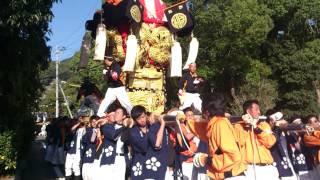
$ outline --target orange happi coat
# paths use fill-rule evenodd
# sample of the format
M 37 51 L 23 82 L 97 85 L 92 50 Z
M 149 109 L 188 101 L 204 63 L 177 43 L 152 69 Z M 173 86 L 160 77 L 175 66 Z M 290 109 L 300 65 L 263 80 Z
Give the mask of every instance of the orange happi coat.
M 246 164 L 271 164 L 273 163 L 273 159 L 271 153 L 269 149 L 275 144 L 276 140 L 276 138 L 272 132 L 269 124 L 265 122 L 260 122 L 258 125 L 259 132 L 255 132 L 250 128 L 246 128 L 244 124 L 235 124 L 234 126 L 237 138 L 239 139 L 239 145 L 244 158 Z
M 306 134 L 304 135 L 304 139 L 303 139 L 306 146 L 307 147 L 320 147 L 320 135 L 320 131 L 315 131 L 311 134 Z M 319 149 L 314 155 L 314 157 L 313 157 L 316 164 L 319 164 L 320 160 L 320 148 Z
M 211 163 L 207 168 L 207 174 L 210 178 L 215 179 L 224 179 L 224 173 L 231 172 L 233 177 L 242 173 L 246 169 L 246 165 L 244 164 L 243 157 L 239 148 L 238 144 L 238 140 L 235 132 L 233 127 L 228 119 L 224 117 L 213 117 L 208 124 L 207 129 L 207 134 L 209 150 L 209 155 Z

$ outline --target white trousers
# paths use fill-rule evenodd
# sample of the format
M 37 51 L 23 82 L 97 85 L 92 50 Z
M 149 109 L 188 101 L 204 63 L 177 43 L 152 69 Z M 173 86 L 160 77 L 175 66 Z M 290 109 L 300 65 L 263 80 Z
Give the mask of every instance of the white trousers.
M 128 114 L 132 113 L 131 112 L 132 106 L 125 90 L 125 87 L 123 86 L 116 88 L 108 88 L 104 98 L 99 107 L 97 114 L 100 118 L 101 117 L 105 116 L 105 112 L 110 104 L 112 104 L 117 98 L 121 105 L 121 106 L 125 108 Z
M 125 180 L 126 164 L 125 157 L 123 156 L 116 156 L 115 161 L 113 168 L 113 172 L 112 177 L 114 179 Z
M 165 177 L 165 180 L 174 180 L 173 173 L 174 173 L 172 169 L 168 168 L 167 169 Z
M 84 163 L 82 167 L 82 179 L 85 180 L 94 180 L 94 169 L 95 171 L 94 163 Z
M 277 168 L 271 165 L 264 166 L 260 166 L 256 165 L 254 170 L 254 168 L 253 165 L 248 165 L 248 169 L 245 172 L 246 179 L 251 180 L 279 180 L 279 174 Z
M 73 172 L 74 174 L 74 176 L 80 176 L 81 174 L 80 167 L 80 163 L 81 159 L 80 158 L 80 154 L 70 154 L 68 153 L 66 157 L 65 166 L 65 176 L 71 176 Z
M 186 108 L 191 107 L 193 103 L 194 108 L 200 112 L 201 114 L 202 110 L 202 101 L 200 97 L 200 94 L 198 93 L 189 93 L 185 92 L 185 99 L 183 105 L 178 109 L 182 110 Z
M 183 180 L 192 180 L 196 179 L 196 175 L 194 171 L 194 168 L 193 163 L 182 162 L 182 166 Z
M 208 174 L 203 173 L 199 173 L 198 168 L 194 167 L 193 163 L 191 163 L 183 162 L 182 164 L 183 180 L 207 180 L 209 179 L 207 175 Z
M 100 169 L 99 171 L 100 165 L 100 159 L 95 159 L 93 163 L 84 163 L 82 167 L 82 176 L 83 180 L 97 180 L 95 179 L 99 178 L 99 177 Z
M 104 165 L 100 166 L 99 171 L 99 176 L 97 176 L 97 180 L 105 180 L 111 177 L 112 174 L 112 176 L 114 175 L 113 170 L 113 164 L 109 165 Z
M 95 179 L 99 180 L 103 180 L 110 179 L 112 176 L 112 179 L 119 180 L 125 180 L 126 165 L 125 158 L 124 156 L 116 156 L 114 164 L 106 165 L 102 165 L 100 168 L 99 176 Z
M 197 172 L 197 180 L 209 180 L 209 178 L 205 172 L 203 173 L 201 173 Z

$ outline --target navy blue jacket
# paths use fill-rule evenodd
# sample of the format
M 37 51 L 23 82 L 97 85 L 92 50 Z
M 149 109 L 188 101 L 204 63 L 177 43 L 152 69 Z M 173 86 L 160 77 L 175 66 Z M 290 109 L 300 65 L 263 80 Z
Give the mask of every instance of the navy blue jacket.
M 158 131 L 160 127 L 159 122 L 149 126 L 149 130 L 145 135 L 138 126 L 134 126 L 134 127 L 130 129 L 130 143 L 133 149 L 132 165 L 131 172 L 131 179 L 134 180 L 149 179 L 164 180 L 168 164 L 168 135 L 166 130 L 164 133 L 164 135 L 161 148 L 157 149 L 155 147 L 156 139 Z
M 276 142 L 271 149 L 271 153 L 275 163 L 276 167 L 277 168 L 279 173 L 279 177 L 288 177 L 293 176 L 293 173 L 289 165 L 289 163 L 290 159 L 288 159 L 282 146 L 281 141 L 286 137 L 281 138 L 282 134 L 282 131 L 277 127 L 275 127 L 273 131 L 275 136 L 277 140 Z
M 77 134 L 75 130 L 74 132 L 70 132 L 67 137 L 66 148 L 68 154 L 76 154 L 76 150 Z
M 82 158 L 82 162 L 85 163 L 93 163 L 96 155 L 96 147 L 97 137 L 92 143 L 91 141 L 91 137 L 94 131 L 94 128 L 87 128 L 86 132 L 82 140 L 83 149 Z
M 294 133 L 289 133 L 287 136 L 287 140 L 289 147 L 288 146 L 289 155 L 293 164 L 294 169 L 296 173 L 300 172 L 301 171 L 306 171 L 310 170 L 308 167 L 307 160 L 303 152 L 302 152 L 304 148 L 302 143 L 301 145 L 300 143 L 301 149 L 294 149 L 290 147 L 290 145 L 293 145 L 298 142 L 300 136 Z
M 79 128 L 75 129 L 77 130 L 72 131 L 67 135 L 66 142 L 66 150 L 68 154 L 76 154 L 77 146 L 76 148 L 77 144 L 78 136 L 77 134 L 79 130 Z M 81 156 L 83 149 L 82 140 L 83 134 L 80 140 L 79 147 L 80 145 L 80 154 Z
M 116 155 L 116 139 L 121 133 L 124 129 L 124 127 L 117 129 L 116 130 L 113 124 L 107 124 L 102 127 L 101 128 L 101 132 L 103 133 L 104 137 L 104 141 L 102 153 L 101 161 L 100 165 L 107 165 L 114 164 Z
M 195 82 L 196 77 L 192 77 L 192 74 L 191 76 L 189 69 L 188 71 L 184 73 L 179 81 L 178 85 L 179 89 L 181 89 L 185 88 L 185 91 L 189 93 L 199 93 L 199 84 L 194 84 L 194 80 Z

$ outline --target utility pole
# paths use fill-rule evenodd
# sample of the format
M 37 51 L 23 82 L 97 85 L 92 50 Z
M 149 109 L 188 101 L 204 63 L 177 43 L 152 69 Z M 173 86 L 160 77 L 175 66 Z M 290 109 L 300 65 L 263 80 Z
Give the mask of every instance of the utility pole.
M 68 99 L 67 99 L 63 90 L 61 84 L 59 84 L 60 90 L 62 94 L 67 107 L 68 112 L 71 119 L 72 118 L 73 120 L 73 116 L 70 109 Z
M 59 67 L 58 63 L 59 65 L 58 55 L 57 50 L 58 52 L 58 46 L 56 49 L 55 55 L 56 53 L 56 118 L 60 117 L 59 116 L 59 104 L 58 97 L 59 99 L 59 94 L 58 89 L 59 91 L 58 84 L 59 80 L 58 75 L 58 65 Z
M 63 49 L 61 50 L 59 46 L 56 46 L 54 53 L 56 61 L 56 118 L 60 117 L 59 116 L 59 76 L 58 78 L 59 70 L 59 55 L 62 53 Z

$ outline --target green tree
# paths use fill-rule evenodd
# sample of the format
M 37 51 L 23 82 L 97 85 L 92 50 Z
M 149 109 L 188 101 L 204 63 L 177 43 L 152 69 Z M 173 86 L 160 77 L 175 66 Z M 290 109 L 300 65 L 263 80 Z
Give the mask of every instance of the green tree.
M 60 83 L 68 100 L 72 113 L 75 114 L 80 106 L 81 100 L 77 102 L 77 95 L 79 88 L 85 78 L 89 79 L 93 84 L 94 82 L 103 94 L 106 89 L 106 84 L 104 81 L 102 71 L 103 67 L 99 61 L 93 61 L 92 55 L 90 56 L 87 68 L 83 69 L 78 69 L 80 58 L 80 52 L 76 52 L 71 58 L 61 61 L 59 68 L 59 73 Z M 41 111 L 49 112 L 50 118 L 55 116 L 55 69 L 55 63 L 51 62 L 49 68 L 43 73 L 41 78 L 43 82 L 48 84 L 45 91 L 42 96 L 40 103 L 40 107 Z M 60 116 L 69 116 L 65 102 L 60 90 L 59 88 L 59 92 Z
M 273 29 L 274 25 L 271 17 L 272 11 L 266 5 L 254 0 L 234 0 L 232 1 L 214 1 L 204 6 L 202 1 L 194 1 L 196 8 L 195 13 L 196 25 L 194 30 L 195 36 L 199 39 L 200 45 L 199 53 L 197 61 L 199 65 L 199 71 L 207 80 L 207 87 L 205 91 L 214 91 L 223 92 L 230 98 L 231 112 L 240 113 L 243 101 L 249 98 L 257 98 L 265 103 L 264 108 L 269 108 L 274 105 L 277 98 L 277 93 L 275 90 L 277 85 L 275 81 L 267 79 L 271 75 L 271 71 L 267 64 L 261 62 L 260 52 L 260 46 L 267 38 L 268 33 Z M 270 91 L 274 97 L 269 99 Z
M 50 59 L 50 48 L 45 44 L 48 39 L 45 34 L 49 32 L 48 22 L 53 18 L 51 10 L 52 4 L 60 1 L 56 0 L 32 0 L 28 1 L 22 0 L 1 0 L 0 5 L 1 9 L 0 14 L 0 56 L 3 62 L 0 68 L 0 98 L 3 105 L 0 111 L 1 116 L 0 125 L 0 134 L 4 133 L 11 130 L 16 132 L 12 136 L 13 153 L 17 152 L 17 156 L 12 157 L 20 159 L 27 153 L 28 146 L 32 139 L 34 130 L 33 128 L 34 118 L 31 113 L 36 111 L 38 101 L 42 87 L 39 77 L 40 71 L 46 68 Z M 13 169 L 6 169 L 6 172 Z
M 264 112 L 269 109 L 274 108 L 278 99 L 277 82 L 268 78 L 272 73 L 271 68 L 257 60 L 251 61 L 250 71 L 246 75 L 245 79 L 245 83 L 239 87 L 237 92 L 234 88 L 230 90 L 233 100 L 230 104 L 231 106 L 230 111 L 234 114 L 243 114 L 242 105 L 246 100 L 251 99 L 256 99 L 259 101 L 262 112 Z
M 280 98 L 278 103 L 278 107 L 284 110 L 288 115 L 297 114 L 305 115 L 310 114 L 319 113 L 319 96 L 317 96 L 317 91 L 319 88 L 319 75 L 320 71 L 319 62 L 319 39 L 314 39 L 316 40 L 306 43 L 306 47 L 299 50 L 293 43 L 287 42 L 280 45 L 274 45 L 273 50 L 273 55 L 269 59 L 269 61 L 272 65 L 274 73 L 275 78 L 279 83 L 279 88 Z
M 285 0 L 276 2 L 266 1 L 264 2 L 273 12 L 272 16 L 274 20 L 275 27 L 270 32 L 267 40 L 262 47 L 262 56 L 263 61 L 270 66 L 273 72 L 273 79 L 277 81 L 279 85 L 279 100 L 277 104 L 278 108 L 284 110 L 289 115 L 297 114 L 306 115 L 312 113 L 319 113 L 320 108 L 319 87 L 319 75 L 320 69 L 318 57 L 319 53 L 319 49 L 316 48 L 319 44 L 319 26 L 316 21 L 320 18 L 320 2 L 315 0 L 307 1 L 308 0 L 296 1 L 286 1 Z

